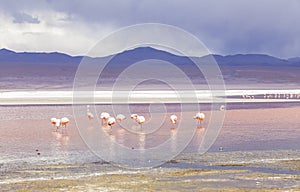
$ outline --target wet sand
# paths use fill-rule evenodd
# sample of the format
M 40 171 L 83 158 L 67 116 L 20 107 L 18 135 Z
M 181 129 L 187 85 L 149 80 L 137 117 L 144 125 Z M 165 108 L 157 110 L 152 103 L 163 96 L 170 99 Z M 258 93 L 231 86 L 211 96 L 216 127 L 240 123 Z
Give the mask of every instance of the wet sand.
M 225 191 L 253 191 L 258 190 L 273 191 L 300 191 L 300 132 L 299 128 L 300 120 L 300 107 L 288 106 L 284 103 L 280 104 L 241 104 L 227 105 L 225 121 L 216 141 L 207 153 L 201 155 L 196 153 L 199 146 L 199 137 L 194 138 L 184 152 L 174 159 L 156 168 L 144 170 L 129 170 L 113 166 L 92 154 L 85 145 L 81 138 L 75 125 L 71 106 L 12 106 L 0 107 L 0 129 L 1 133 L 0 148 L 0 187 L 1 191 L 9 190 L 30 191 L 38 191 L 42 190 L 55 191 L 139 191 L 143 190 L 150 191 L 160 190 L 165 191 Z M 66 132 L 56 133 L 50 124 L 48 119 L 53 116 L 66 116 L 70 118 L 71 122 Z M 145 109 L 141 107 L 134 107 L 137 112 L 145 114 Z M 99 105 L 99 111 L 109 110 L 109 106 Z M 191 111 L 186 111 L 190 116 L 195 114 Z M 202 131 L 206 126 L 208 122 L 204 122 Z M 211 114 L 206 112 L 208 120 Z M 41 154 L 37 156 L 37 148 Z M 204 110 L 210 107 L 204 105 Z M 113 130 L 118 131 L 118 125 Z M 201 133 L 201 129 L 197 129 L 197 132 Z M 170 108 L 176 112 L 176 108 Z
M 164 191 L 288 191 L 300 191 L 300 160 L 278 160 L 278 156 L 289 154 L 291 155 L 290 159 L 295 158 L 299 158 L 300 151 L 267 151 L 266 153 L 272 157 L 272 160 L 251 161 L 260 157 L 260 152 L 244 152 L 240 154 L 233 152 L 227 152 L 220 154 L 211 154 L 199 157 L 195 154 L 181 155 L 171 162 L 167 163 L 160 167 L 146 170 L 126 170 L 113 167 L 108 164 L 87 164 L 40 166 L 33 169 L 14 171 L 14 174 L 25 179 L 17 181 L 18 179 L 2 182 L 0 186 L 2 191 L 8 190 L 25 191 L 155 191 L 159 190 Z M 240 158 L 247 155 L 253 156 L 253 160 L 246 160 L 242 163 L 231 163 L 219 164 L 220 159 L 226 158 L 231 160 L 233 156 Z M 209 163 L 210 165 L 206 167 L 199 165 L 199 161 L 206 161 L 213 157 L 214 160 Z M 185 158 L 195 159 L 191 161 Z

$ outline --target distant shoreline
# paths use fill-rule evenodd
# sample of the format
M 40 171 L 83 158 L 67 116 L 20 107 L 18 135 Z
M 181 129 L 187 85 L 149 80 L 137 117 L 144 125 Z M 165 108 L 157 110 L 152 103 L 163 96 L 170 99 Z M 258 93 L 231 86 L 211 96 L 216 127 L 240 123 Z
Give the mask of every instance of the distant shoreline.
M 0 105 L 61 105 L 84 104 L 129 104 L 164 103 L 240 103 L 266 103 L 289 102 L 300 102 L 300 89 L 292 89 L 290 90 L 237 90 L 215 91 L 211 92 L 210 90 L 185 91 L 157 90 L 149 90 L 126 92 L 128 91 L 119 91 L 115 92 L 109 91 L 82 92 L 64 91 L 18 91 L 0 92 Z M 273 95 L 271 94 L 292 96 L 289 98 L 284 97 L 276 98 L 274 97 L 270 98 L 266 98 L 266 95 Z

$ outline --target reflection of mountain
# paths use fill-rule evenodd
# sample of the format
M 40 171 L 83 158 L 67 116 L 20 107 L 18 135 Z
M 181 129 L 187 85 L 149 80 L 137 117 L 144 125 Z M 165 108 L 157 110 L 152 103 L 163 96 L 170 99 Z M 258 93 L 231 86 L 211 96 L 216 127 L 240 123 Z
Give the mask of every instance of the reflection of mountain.
M 17 53 L 6 49 L 0 49 L 0 89 L 39 89 L 62 88 L 71 88 L 72 84 L 77 68 L 83 57 L 79 56 L 74 57 L 61 53 L 29 53 L 25 52 L 21 53 Z M 241 84 L 249 82 L 253 84 L 260 83 L 265 83 L 269 84 L 274 83 L 290 84 L 299 85 L 300 83 L 299 77 L 300 69 L 300 58 L 281 59 L 267 55 L 257 54 L 239 54 L 226 56 L 216 55 L 210 55 L 199 58 L 200 63 L 208 64 L 209 59 L 213 56 L 221 68 L 225 81 L 227 85 L 236 84 Z M 104 75 L 103 78 L 112 78 L 118 76 L 119 73 L 128 66 L 138 61 L 150 59 L 162 60 L 174 64 L 191 77 L 197 83 L 205 83 L 205 81 L 199 80 L 204 78 L 196 69 L 188 57 L 180 56 L 163 51 L 148 47 L 141 47 L 132 50 L 128 50 L 118 54 L 109 62 L 110 70 L 110 75 Z M 88 61 L 102 64 L 105 58 L 88 58 Z

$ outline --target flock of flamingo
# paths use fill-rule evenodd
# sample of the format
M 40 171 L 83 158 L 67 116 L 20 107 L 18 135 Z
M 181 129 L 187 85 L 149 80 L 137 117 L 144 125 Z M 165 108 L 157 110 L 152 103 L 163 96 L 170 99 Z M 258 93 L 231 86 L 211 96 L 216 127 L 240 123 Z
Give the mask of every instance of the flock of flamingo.
M 108 112 L 103 112 L 100 114 L 100 118 L 102 122 L 102 125 L 108 125 L 110 128 L 117 123 L 117 120 L 120 124 L 120 122 L 126 119 L 125 115 L 121 114 L 119 114 L 115 117 L 111 116 Z M 61 127 L 65 127 L 66 129 L 67 124 L 71 121 L 66 117 L 64 117 L 60 119 L 58 118 L 52 118 L 50 119 L 51 123 L 52 124 L 58 129 Z M 146 120 L 144 116 L 136 114 L 132 114 L 131 113 L 130 118 L 142 127 Z M 205 118 L 205 114 L 201 112 L 197 112 L 195 116 L 193 118 L 198 121 L 198 125 L 199 123 L 200 125 Z M 178 117 L 174 114 L 172 114 L 169 118 L 170 122 L 174 125 L 178 122 Z M 94 119 L 94 114 L 89 111 L 89 107 L 88 105 L 87 114 L 87 118 L 90 120 Z
M 53 124 L 57 129 L 61 127 L 65 127 L 66 129 L 67 124 L 71 121 L 66 117 L 64 117 L 60 119 L 58 118 L 51 118 L 50 120 L 52 125 Z

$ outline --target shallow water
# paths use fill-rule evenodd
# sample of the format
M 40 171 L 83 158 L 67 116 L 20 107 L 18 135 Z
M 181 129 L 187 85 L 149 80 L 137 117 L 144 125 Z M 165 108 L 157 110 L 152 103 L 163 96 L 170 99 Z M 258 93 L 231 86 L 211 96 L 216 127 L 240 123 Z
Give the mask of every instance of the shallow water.
M 95 119 L 91 121 L 87 120 L 84 111 L 79 121 L 85 125 L 84 133 L 76 127 L 76 123 L 74 119 L 72 106 L 10 106 L 0 107 L 0 130 L 1 134 L 0 145 L 0 170 L 5 171 L 17 169 L 25 169 L 33 165 L 90 163 L 95 162 L 103 162 L 102 156 L 98 157 L 87 147 L 86 142 L 89 143 L 82 134 L 87 134 L 94 135 L 100 133 L 109 139 L 113 144 L 102 143 L 94 137 L 96 145 L 107 149 L 99 151 L 111 153 L 109 157 L 117 158 L 121 152 L 115 147 L 118 145 L 124 146 L 128 151 L 133 150 L 139 151 L 141 155 L 146 154 L 148 149 L 159 146 L 169 140 L 167 148 L 156 154 L 158 159 L 162 164 L 163 153 L 169 152 L 177 155 L 179 151 L 182 151 L 180 147 L 184 146 L 183 141 L 177 133 L 179 129 L 171 124 L 168 119 L 156 125 L 156 127 L 152 126 L 151 122 L 158 122 L 163 115 L 154 111 L 152 115 L 148 115 L 149 105 L 131 105 L 130 107 L 135 113 L 144 114 L 149 123 L 145 125 L 141 128 L 130 119 L 125 120 L 121 125 L 117 124 L 111 129 L 106 126 L 101 126 L 101 121 Z M 244 104 L 231 104 L 227 106 L 226 117 L 222 128 L 216 140 L 209 150 L 209 152 L 218 152 L 264 150 L 300 150 L 299 108 L 294 108 L 284 103 L 280 106 L 279 104 Z M 194 130 L 194 135 L 188 146 L 185 148 L 184 153 L 197 153 L 202 141 L 204 133 L 209 122 L 210 112 L 208 112 L 210 105 L 202 105 L 200 108 L 206 111 L 207 119 L 199 129 L 197 122 L 192 122 L 190 129 Z M 72 120 L 66 129 L 58 130 L 50 124 L 49 119 L 52 117 L 68 117 Z M 98 105 L 94 108 L 100 113 L 100 111 L 106 111 L 111 112 L 111 105 Z M 168 115 L 172 112 L 177 113 L 179 105 L 172 105 L 170 104 L 166 107 Z M 184 111 L 183 113 L 188 116 L 194 115 L 194 111 Z M 86 106 L 77 106 L 84 110 L 86 110 Z M 123 159 L 130 161 L 131 155 Z M 126 128 L 120 126 L 125 124 L 130 126 Z M 156 159 L 155 155 L 150 158 Z

